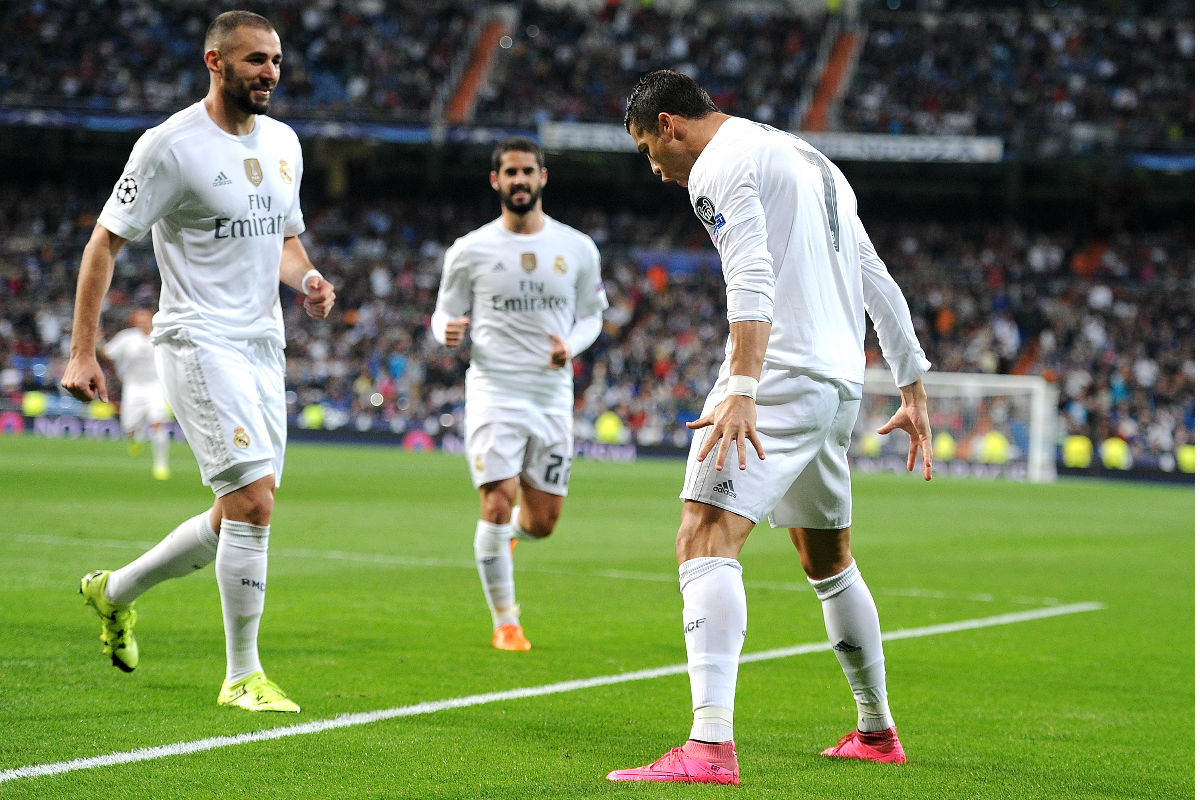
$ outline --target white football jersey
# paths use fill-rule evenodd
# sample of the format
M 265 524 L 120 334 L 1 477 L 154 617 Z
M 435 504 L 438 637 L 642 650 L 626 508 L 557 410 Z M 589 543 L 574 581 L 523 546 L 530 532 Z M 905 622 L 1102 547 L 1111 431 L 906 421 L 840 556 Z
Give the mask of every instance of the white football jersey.
M 458 239 L 446 252 L 436 309 L 454 319 L 470 312 L 471 365 L 467 373 L 467 402 L 498 408 L 521 408 L 530 404 L 553 413 L 570 414 L 573 401 L 572 374 L 569 366 L 554 370 L 550 365 L 551 333 L 565 339 L 576 320 L 600 313 L 609 306 L 601 278 L 599 252 L 588 236 L 547 216 L 544 229 L 531 235 L 511 232 L 497 219 Z
M 138 328 L 132 327 L 121 330 L 103 345 L 103 354 L 114 363 L 118 378 L 127 386 L 138 384 L 158 384 L 158 377 L 155 365 L 153 345 L 149 336 Z
M 869 312 L 898 385 L 911 383 L 930 367 L 916 337 L 906 302 L 871 243 L 857 215 L 857 197 L 839 169 L 803 139 L 765 125 L 734 117 L 725 121 L 695 162 L 687 183 L 692 205 L 720 254 L 728 293 L 730 321 L 757 319 L 773 322 L 764 363 L 769 367 L 804 370 L 822 376 L 862 384 L 865 378 L 865 309 Z
M 197 328 L 230 339 L 271 338 L 284 345 L 279 289 L 279 268 L 284 238 L 299 235 L 305 229 L 298 196 L 303 168 L 299 139 L 288 126 L 267 116 L 257 115 L 254 131 L 244 136 L 231 135 L 215 125 L 200 101 L 142 134 L 98 220 L 110 232 L 133 241 L 152 229 L 154 250 L 163 282 L 158 311 L 154 316 L 155 338 L 177 327 Z

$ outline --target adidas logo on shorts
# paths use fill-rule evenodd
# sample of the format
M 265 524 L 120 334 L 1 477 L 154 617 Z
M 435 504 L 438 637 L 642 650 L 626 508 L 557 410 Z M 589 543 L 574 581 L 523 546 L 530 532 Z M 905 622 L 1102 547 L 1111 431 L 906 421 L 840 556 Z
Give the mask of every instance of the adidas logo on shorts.
M 732 479 L 723 482 L 712 488 L 713 493 L 714 492 L 723 494 L 731 498 L 737 498 Z

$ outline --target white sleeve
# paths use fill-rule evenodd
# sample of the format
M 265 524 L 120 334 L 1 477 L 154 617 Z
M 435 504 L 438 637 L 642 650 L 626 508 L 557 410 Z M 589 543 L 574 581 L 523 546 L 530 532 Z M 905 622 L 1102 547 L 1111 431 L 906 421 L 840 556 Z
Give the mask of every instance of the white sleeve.
M 430 320 L 430 328 L 435 341 L 442 345 L 446 345 L 446 326 L 453 318 L 448 315 L 440 309 L 435 309 Z
M 446 326 L 448 322 L 465 314 L 471 306 L 472 286 L 469 261 L 466 257 L 464 243 L 459 239 L 445 253 L 442 278 L 436 305 L 430 321 L 430 327 L 436 341 L 444 345 Z
M 602 313 L 597 313 L 593 315 L 577 319 L 566 337 L 566 342 L 572 356 L 576 356 L 584 351 L 594 343 L 602 329 Z
M 892 372 L 897 387 L 911 385 L 932 367 L 917 339 L 907 303 L 901 290 L 878 255 L 857 215 L 854 220 L 856 230 L 862 274 L 864 301 L 867 312 L 877 333 L 884 356 Z
M 727 304 L 727 318 L 729 322 L 752 321 L 772 322 L 775 281 L 772 257 L 768 249 L 764 213 L 723 228 L 719 233 L 717 247 L 721 257 L 726 286 Z
M 182 195 L 183 187 L 178 163 L 166 140 L 156 128 L 144 133 L 134 146 L 121 176 L 116 183 L 97 220 L 103 227 L 121 237 L 132 241 L 143 237 L 158 220 L 175 210 Z
M 575 310 L 576 324 L 584 318 L 602 313 L 609 305 L 601 274 L 600 254 L 593 240 L 586 236 L 586 241 L 584 257 L 586 266 L 578 272 L 575 288 L 576 299 Z M 588 347 L 595 337 L 582 346 Z M 572 348 L 572 353 L 580 352 Z

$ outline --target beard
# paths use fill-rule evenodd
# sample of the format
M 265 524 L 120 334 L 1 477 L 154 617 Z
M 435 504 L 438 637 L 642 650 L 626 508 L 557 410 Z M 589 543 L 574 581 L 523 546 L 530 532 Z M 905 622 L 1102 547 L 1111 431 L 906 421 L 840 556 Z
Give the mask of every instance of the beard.
M 226 100 L 239 110 L 247 114 L 266 114 L 269 108 L 269 99 L 259 104 L 253 100 L 251 94 L 251 90 L 267 88 L 255 82 L 251 83 L 239 80 L 231 67 L 226 67 L 225 72 L 225 80 L 223 91 Z
M 500 192 L 502 205 L 511 212 L 522 215 L 529 213 L 536 205 L 540 199 L 543 189 L 539 187 L 535 189 L 531 188 L 527 190 L 529 195 L 528 201 L 519 203 L 513 201 L 512 196 L 514 192 Z

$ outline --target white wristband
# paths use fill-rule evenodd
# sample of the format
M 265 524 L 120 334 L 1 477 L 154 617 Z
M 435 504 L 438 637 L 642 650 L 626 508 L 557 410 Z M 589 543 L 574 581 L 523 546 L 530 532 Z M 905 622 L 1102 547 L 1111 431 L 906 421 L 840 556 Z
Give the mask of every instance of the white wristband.
M 307 271 L 303 277 L 301 285 L 304 292 L 307 293 L 309 279 L 315 276 L 319 279 L 323 279 L 323 277 L 317 269 L 314 268 Z
M 745 375 L 730 375 L 728 380 L 727 395 L 739 395 L 748 397 L 755 401 L 759 383 L 758 379 Z

